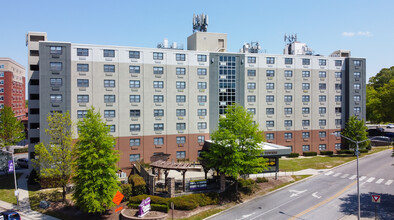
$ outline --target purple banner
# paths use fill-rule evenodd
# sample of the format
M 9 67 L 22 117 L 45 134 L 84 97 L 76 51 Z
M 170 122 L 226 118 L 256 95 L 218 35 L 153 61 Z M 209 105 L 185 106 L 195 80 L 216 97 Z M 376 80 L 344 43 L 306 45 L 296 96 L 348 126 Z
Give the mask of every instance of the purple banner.
M 138 217 L 142 217 L 146 214 L 148 213 L 151 208 L 150 203 L 151 202 L 150 197 L 145 198 L 147 199 L 142 200 L 141 204 L 139 206 L 139 213 Z
M 14 170 L 14 165 L 12 160 L 9 160 L 8 163 L 8 169 L 9 167 L 8 172 L 13 172 Z

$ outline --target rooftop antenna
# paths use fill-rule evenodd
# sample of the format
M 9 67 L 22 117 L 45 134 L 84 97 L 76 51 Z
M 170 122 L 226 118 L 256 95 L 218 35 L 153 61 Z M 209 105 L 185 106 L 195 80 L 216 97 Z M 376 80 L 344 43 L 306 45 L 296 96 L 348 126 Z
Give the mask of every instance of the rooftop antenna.
M 208 20 L 208 15 L 207 15 L 203 13 L 201 15 L 197 15 L 193 14 L 193 20 L 192 25 L 193 23 L 193 33 L 197 31 L 198 32 L 207 32 Z
M 297 34 L 289 35 L 291 34 L 287 35 L 285 33 L 284 38 L 284 42 L 288 41 L 289 44 L 291 44 L 297 41 Z

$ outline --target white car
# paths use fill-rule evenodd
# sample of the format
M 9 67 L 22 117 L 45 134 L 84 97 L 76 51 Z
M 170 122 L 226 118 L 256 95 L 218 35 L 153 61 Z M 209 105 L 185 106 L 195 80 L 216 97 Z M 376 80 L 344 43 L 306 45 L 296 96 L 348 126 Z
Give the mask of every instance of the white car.
M 389 124 L 385 127 L 388 128 L 394 128 L 394 124 Z

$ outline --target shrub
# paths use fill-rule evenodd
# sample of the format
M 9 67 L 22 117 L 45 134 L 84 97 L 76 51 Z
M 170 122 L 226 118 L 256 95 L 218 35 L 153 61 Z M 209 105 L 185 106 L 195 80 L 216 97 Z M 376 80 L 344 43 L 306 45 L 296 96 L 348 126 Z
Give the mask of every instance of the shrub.
M 129 181 L 132 185 L 132 189 L 133 193 L 134 196 L 138 195 L 142 195 L 142 194 L 146 193 L 146 184 L 144 180 L 141 176 L 134 174 L 129 176 Z
M 320 154 L 323 155 L 333 155 L 333 151 L 320 151 Z
M 46 194 L 48 195 L 46 196 L 49 201 L 55 202 L 62 201 L 62 192 L 58 191 L 59 190 L 55 190 Z
M 14 154 L 19 153 L 27 153 L 28 151 L 28 147 L 25 147 L 21 148 L 15 148 L 14 150 Z
M 257 177 L 256 179 L 256 183 L 259 183 L 268 182 L 268 179 L 264 177 Z
M 146 197 L 150 197 L 151 201 L 151 204 L 156 204 L 167 205 L 168 207 L 169 201 L 168 203 L 168 198 L 164 198 L 157 196 L 143 194 L 143 195 L 134 196 L 129 198 L 129 204 L 140 204 L 142 200 L 148 198 Z
M 368 149 L 359 149 L 359 152 L 362 153 L 368 153 Z
M 303 152 L 303 156 L 317 156 L 317 152 Z
M 238 181 L 239 191 L 243 192 L 245 194 L 249 195 L 253 193 L 258 187 L 256 183 L 253 179 L 239 179 Z
M 299 157 L 299 153 L 291 153 L 287 156 L 290 158 L 294 158 Z
M 192 210 L 198 207 L 198 203 L 194 200 L 189 199 L 184 196 L 179 197 L 171 198 L 170 201 L 174 203 L 174 208 L 178 210 Z
M 124 199 L 124 201 L 129 199 L 132 195 L 132 185 L 130 184 L 123 184 L 119 187 L 121 187 L 121 191 L 124 196 L 123 201 Z
M 370 143 L 366 148 L 367 150 L 371 150 L 372 148 Z
M 38 179 L 38 175 L 35 169 L 33 169 L 30 174 L 28 178 L 28 185 L 34 185 L 39 184 Z
M 151 210 L 154 211 L 158 211 L 168 213 L 169 209 L 168 205 L 152 204 L 151 205 Z M 128 207 L 134 209 L 138 209 L 140 204 L 130 203 L 129 202 Z

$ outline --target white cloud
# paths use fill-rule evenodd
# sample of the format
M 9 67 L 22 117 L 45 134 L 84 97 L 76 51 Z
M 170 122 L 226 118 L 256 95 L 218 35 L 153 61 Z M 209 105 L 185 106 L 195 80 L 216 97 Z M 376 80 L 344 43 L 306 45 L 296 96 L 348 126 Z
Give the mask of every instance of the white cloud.
M 368 31 L 364 32 L 359 31 L 357 34 L 357 35 L 362 36 L 371 37 L 372 35 L 372 33 Z
M 353 32 L 344 32 L 343 31 L 342 36 L 348 37 L 352 37 L 356 34 Z
M 357 32 L 342 32 L 342 36 L 347 37 L 362 36 L 368 37 L 372 37 L 372 33 L 368 31 L 362 32 L 363 31 L 359 31 Z

